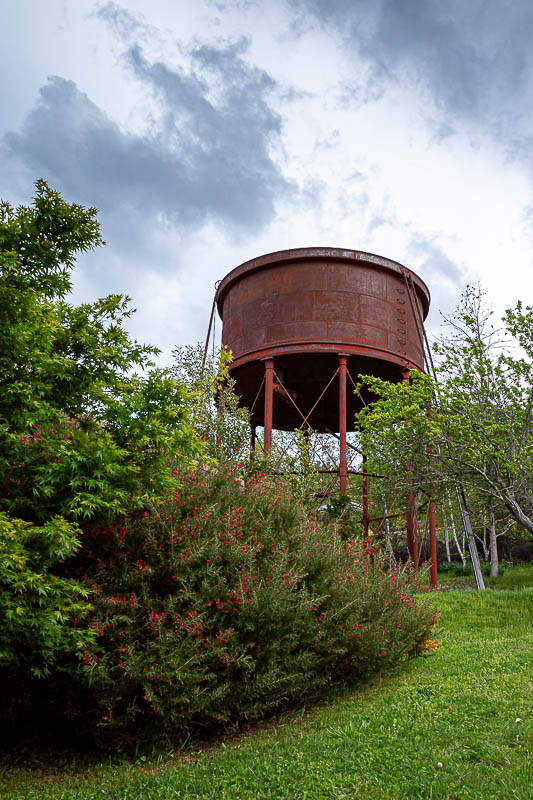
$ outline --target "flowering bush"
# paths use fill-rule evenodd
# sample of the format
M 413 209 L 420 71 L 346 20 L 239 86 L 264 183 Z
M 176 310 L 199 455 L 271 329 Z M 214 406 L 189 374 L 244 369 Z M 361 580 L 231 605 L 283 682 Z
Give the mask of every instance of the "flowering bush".
M 159 730 L 184 731 L 190 724 L 256 718 L 285 703 L 314 693 L 335 682 L 357 679 L 418 652 L 436 620 L 426 601 L 418 605 L 412 599 L 413 576 L 390 569 L 383 555 L 366 542 L 343 541 L 334 526 L 315 521 L 284 487 L 277 486 L 262 474 L 245 475 L 240 465 L 179 475 L 181 489 L 163 505 L 139 517 L 88 534 L 90 555 L 81 569 L 94 592 L 92 625 L 98 644 L 85 647 L 85 670 L 100 699 L 100 725 L 114 730 L 153 721 Z
M 0 722 L 16 723 L 22 710 L 38 704 L 25 701 L 37 683 L 42 692 L 55 681 L 58 673 L 78 673 L 77 654 L 95 633 L 84 628 L 87 589 L 68 574 L 70 557 L 81 545 L 79 520 L 107 520 L 145 506 L 176 486 L 170 454 L 189 460 L 204 453 L 189 420 L 190 395 L 167 371 L 156 368 L 154 359 L 159 350 L 132 340 L 125 327 L 132 312 L 128 298 L 117 294 L 75 307 L 67 302 L 72 285 L 71 276 L 77 255 L 102 245 L 95 209 L 69 203 L 40 179 L 31 205 L 15 208 L 0 199 Z

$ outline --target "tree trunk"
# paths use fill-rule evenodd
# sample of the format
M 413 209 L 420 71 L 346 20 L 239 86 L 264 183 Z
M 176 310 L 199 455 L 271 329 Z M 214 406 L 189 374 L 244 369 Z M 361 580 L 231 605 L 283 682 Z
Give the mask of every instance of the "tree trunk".
M 504 501 L 509 511 L 512 518 L 520 525 L 526 528 L 531 533 L 533 533 L 533 520 L 524 513 L 519 505 L 511 494 L 506 492 L 503 496 Z
M 448 495 L 448 504 L 450 512 L 450 518 L 453 536 L 454 542 L 461 559 L 463 568 L 464 569 L 466 568 L 466 564 L 464 538 L 464 531 L 463 534 L 463 547 L 460 546 L 457 534 L 453 513 L 453 509 L 451 500 Z
M 483 541 L 482 539 L 484 561 L 487 562 L 490 556 L 490 542 L 487 541 L 487 523 L 486 514 L 487 513 L 483 512 Z M 489 533 L 489 539 L 490 537 L 490 531 Z
M 451 557 L 450 548 L 449 535 L 448 524 L 445 510 L 443 507 L 442 511 L 442 515 L 444 531 L 447 563 L 451 565 Z
M 383 501 L 385 517 L 385 535 L 387 546 L 393 565 L 396 566 L 397 564 L 392 543 L 391 536 L 390 524 L 389 519 L 389 512 L 384 491 L 381 492 Z
M 491 511 L 490 516 L 489 530 L 490 544 L 490 577 L 493 578 L 498 577 L 499 571 L 499 564 L 497 544 L 496 525 L 494 512 Z

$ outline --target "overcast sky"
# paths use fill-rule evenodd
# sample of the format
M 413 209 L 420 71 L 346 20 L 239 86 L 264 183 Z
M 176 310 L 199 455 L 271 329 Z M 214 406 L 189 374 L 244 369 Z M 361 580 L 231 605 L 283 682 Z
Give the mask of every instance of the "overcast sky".
M 449 313 L 466 283 L 480 281 L 498 312 L 520 300 L 533 303 L 533 3 L 528 0 L 149 0 L 102 2 L 88 0 L 3 0 L 0 9 L 0 165 L 0 196 L 14 204 L 30 202 L 35 178 L 43 177 L 69 200 L 97 206 L 107 247 L 81 258 L 75 274 L 75 303 L 118 291 L 130 295 L 138 312 L 130 330 L 139 338 L 165 350 L 205 339 L 215 282 L 244 260 L 279 249 L 308 246 L 336 246 L 370 251 L 403 262 L 426 280 L 432 295 L 431 328 L 436 329 L 439 309 Z

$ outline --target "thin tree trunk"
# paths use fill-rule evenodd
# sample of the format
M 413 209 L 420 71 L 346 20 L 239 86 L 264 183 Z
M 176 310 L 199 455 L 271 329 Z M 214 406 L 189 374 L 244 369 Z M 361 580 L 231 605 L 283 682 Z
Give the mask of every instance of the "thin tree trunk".
M 461 559 L 463 568 L 464 570 L 466 567 L 466 561 L 464 549 L 464 531 L 463 534 L 463 547 L 460 546 L 457 534 L 453 513 L 453 509 L 450 497 L 448 495 L 448 504 L 450 512 L 450 518 L 453 536 L 454 542 Z
M 442 515 L 444 531 L 447 563 L 451 565 L 451 557 L 450 548 L 449 535 L 448 524 L 445 510 L 443 507 L 442 511 Z
M 487 513 L 483 512 L 483 542 L 482 540 L 483 548 L 483 553 L 485 562 L 489 561 L 490 553 L 490 544 L 487 540 L 487 523 L 486 514 Z
M 533 520 L 525 514 L 520 506 L 509 492 L 508 492 L 503 495 L 503 499 L 509 511 L 511 516 L 518 524 L 523 526 L 531 533 L 533 533 Z
M 388 505 L 387 504 L 385 494 L 383 490 L 381 491 L 384 508 L 385 518 L 385 535 L 387 546 L 392 562 L 396 567 L 396 563 L 397 564 L 392 543 L 391 536 Z
M 490 516 L 490 525 L 489 529 L 490 541 L 490 578 L 498 577 L 499 571 L 499 562 L 497 544 L 496 525 L 494 512 L 491 511 Z

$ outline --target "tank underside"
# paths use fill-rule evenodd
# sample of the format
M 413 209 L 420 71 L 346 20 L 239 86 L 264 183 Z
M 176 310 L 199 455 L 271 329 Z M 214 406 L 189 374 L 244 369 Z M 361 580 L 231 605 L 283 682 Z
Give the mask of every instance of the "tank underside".
M 273 405 L 273 428 L 279 430 L 292 430 L 306 426 L 305 418 L 314 431 L 323 433 L 339 431 L 339 385 L 336 376 L 338 357 L 336 352 L 315 352 L 307 353 L 299 352 L 275 356 L 275 375 Z M 262 361 L 252 360 L 230 369 L 230 376 L 236 380 L 235 390 L 240 399 L 240 404 L 252 410 L 251 419 L 255 424 L 264 425 L 264 390 L 263 378 L 265 369 Z M 371 375 L 392 382 L 398 382 L 402 379 L 401 366 L 387 361 L 354 355 L 348 357 L 348 371 L 354 383 L 358 384 L 358 375 Z M 356 393 L 352 381 L 348 378 L 347 389 L 347 431 L 354 431 L 354 415 L 374 398 L 364 389 Z

